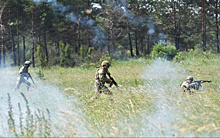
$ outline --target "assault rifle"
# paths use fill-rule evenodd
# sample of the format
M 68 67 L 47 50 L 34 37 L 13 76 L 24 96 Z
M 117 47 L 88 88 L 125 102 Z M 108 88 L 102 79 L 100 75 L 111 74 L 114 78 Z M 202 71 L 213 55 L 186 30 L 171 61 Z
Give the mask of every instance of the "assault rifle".
M 30 78 L 32 80 L 33 84 L 35 84 L 33 79 L 31 75 L 30 74 L 30 73 L 27 74 L 30 76 L 27 76 L 27 80 Z
M 200 81 L 194 81 L 194 83 L 198 83 L 199 87 L 202 87 L 201 83 L 203 82 L 202 81 L 204 82 L 203 83 L 206 82 L 210 83 L 212 81 L 205 80 L 198 80 Z
M 112 81 L 111 82 L 109 86 L 110 88 L 113 84 L 117 87 L 119 87 L 116 81 L 111 77 L 109 73 L 107 74 Z

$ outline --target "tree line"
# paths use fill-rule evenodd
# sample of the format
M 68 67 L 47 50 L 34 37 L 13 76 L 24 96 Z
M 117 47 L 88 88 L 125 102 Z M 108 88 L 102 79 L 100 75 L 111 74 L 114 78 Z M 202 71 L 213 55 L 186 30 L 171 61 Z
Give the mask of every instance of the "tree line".
M 148 56 L 151 52 L 154 45 L 159 42 L 166 44 L 173 44 L 177 50 L 182 51 L 197 48 L 207 51 L 211 51 L 215 53 L 220 53 L 219 46 L 219 0 L 200 0 L 196 1 L 188 0 L 163 0 L 161 1 L 147 0 L 55 0 L 0 0 L 0 46 L 0 66 L 5 66 L 6 63 L 15 66 L 20 66 L 25 60 L 31 60 L 33 67 L 38 66 L 52 65 L 71 66 L 77 66 L 83 63 L 91 63 L 99 61 L 102 58 L 111 57 L 109 58 L 141 57 Z M 6 58 L 10 58 L 9 62 Z

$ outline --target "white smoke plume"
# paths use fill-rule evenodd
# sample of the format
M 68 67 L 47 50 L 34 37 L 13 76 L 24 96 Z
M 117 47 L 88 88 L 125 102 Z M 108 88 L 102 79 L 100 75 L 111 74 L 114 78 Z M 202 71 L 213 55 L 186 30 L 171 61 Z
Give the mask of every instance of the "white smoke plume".
M 0 109 L 0 136 L 5 137 L 10 137 L 14 135 L 9 129 L 8 123 L 9 115 L 8 116 L 9 106 L 8 95 L 10 95 L 13 114 L 17 131 L 19 131 L 19 117 L 20 111 L 19 113 L 18 103 L 20 104 L 24 119 L 27 111 L 26 108 L 26 104 L 23 97 L 22 98 L 21 92 L 24 94 L 28 102 L 30 109 L 33 113 L 40 111 L 44 113 L 47 117 L 47 108 L 50 113 L 50 118 L 51 123 L 50 127 L 51 131 L 51 136 L 87 136 L 85 137 L 92 136 L 96 136 L 90 130 L 89 126 L 86 122 L 82 109 L 83 108 L 83 104 L 73 97 L 66 97 L 58 87 L 53 85 L 45 84 L 40 80 L 35 79 L 35 85 L 32 84 L 29 91 L 27 91 L 25 83 L 21 85 L 19 90 L 15 91 L 14 90 L 18 75 L 18 71 L 14 71 L 9 68 L 0 68 L 0 102 L 1 100 Z
M 56 0 L 34 0 L 35 3 L 38 4 L 42 2 L 44 2 L 51 3 L 54 11 L 59 11 L 61 14 L 74 23 L 79 24 L 85 25 L 86 26 L 90 28 L 95 35 L 93 39 L 90 41 L 97 47 L 106 45 L 105 39 L 105 35 L 104 34 L 100 28 L 94 25 L 95 21 L 88 16 L 82 16 L 83 11 L 82 11 L 77 15 L 73 12 L 72 7 L 71 5 L 65 5 L 65 6 L 61 4 L 56 2 Z M 90 8 L 89 11 L 90 9 L 92 13 L 92 11 Z M 87 10 L 89 9 L 84 9 Z
M 146 128 L 143 128 L 147 131 L 148 136 L 169 136 L 167 137 L 176 136 L 174 135 L 178 133 L 178 128 L 175 127 L 171 125 L 173 123 L 178 121 L 178 119 L 176 115 L 177 109 L 171 104 L 169 95 L 176 94 L 180 93 L 178 91 L 180 80 L 185 74 L 180 74 L 176 71 L 178 70 L 167 61 L 156 60 L 151 66 L 144 71 L 143 72 L 143 76 L 146 81 L 146 85 L 149 93 L 154 97 L 154 105 L 155 107 L 153 113 L 146 119 L 148 120 L 146 126 Z

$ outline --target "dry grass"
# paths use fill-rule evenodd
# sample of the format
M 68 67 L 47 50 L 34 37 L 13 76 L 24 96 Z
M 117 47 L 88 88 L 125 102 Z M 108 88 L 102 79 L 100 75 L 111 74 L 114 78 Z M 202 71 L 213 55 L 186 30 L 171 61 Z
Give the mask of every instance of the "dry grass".
M 109 89 L 113 92 L 113 103 L 108 98 L 108 96 L 103 94 L 99 99 L 91 103 L 88 102 L 95 93 L 94 90 L 94 75 L 97 68 L 80 69 L 82 68 L 54 68 L 44 71 L 46 81 L 61 85 L 64 91 L 67 95 L 71 95 L 78 98 L 86 106 L 82 109 L 86 116 L 86 121 L 91 127 L 96 136 L 102 137 L 121 136 L 205 136 L 217 136 L 219 133 L 220 122 L 219 107 L 220 76 L 219 72 L 220 68 L 220 60 L 218 56 L 214 58 L 203 57 L 188 59 L 179 63 L 169 63 L 179 67 L 176 68 L 177 72 L 180 76 L 174 74 L 175 79 L 171 81 L 169 79 L 170 75 L 157 76 L 151 80 L 144 81 L 140 74 L 146 68 L 151 67 L 138 60 L 121 62 L 117 62 L 109 69 L 112 75 L 120 86 L 120 91 L 114 87 Z M 205 84 L 202 90 L 193 95 L 190 95 L 186 93 L 179 93 L 179 84 L 189 75 L 193 75 L 195 80 L 205 79 L 208 80 L 212 80 L 213 83 Z M 174 121 L 168 117 L 167 122 L 160 121 L 169 116 L 175 116 Z M 168 128 L 174 127 L 175 133 Z M 160 74 L 160 71 L 155 70 L 156 74 Z M 163 103 L 157 102 L 159 100 L 163 101 Z M 158 119 L 157 115 L 161 116 Z M 162 91 L 164 94 L 160 95 Z M 160 84 L 157 83 L 159 80 Z

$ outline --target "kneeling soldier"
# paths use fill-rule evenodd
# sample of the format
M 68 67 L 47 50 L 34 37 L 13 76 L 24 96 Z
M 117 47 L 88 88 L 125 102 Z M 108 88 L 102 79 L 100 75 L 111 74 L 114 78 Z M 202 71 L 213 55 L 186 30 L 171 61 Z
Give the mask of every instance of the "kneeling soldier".
M 111 65 L 108 61 L 104 61 L 101 63 L 101 67 L 98 69 L 97 70 L 95 76 L 96 81 L 95 79 L 96 94 L 93 98 L 92 96 L 92 101 L 99 98 L 102 92 L 103 93 L 109 95 L 109 99 L 112 101 L 113 100 L 112 97 L 113 94 L 112 93 L 105 85 L 105 83 L 109 83 L 109 85 L 112 81 L 111 79 L 106 76 L 107 74 L 110 78 L 110 71 L 109 73 L 108 69 Z

